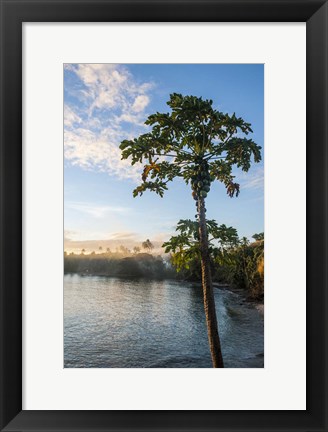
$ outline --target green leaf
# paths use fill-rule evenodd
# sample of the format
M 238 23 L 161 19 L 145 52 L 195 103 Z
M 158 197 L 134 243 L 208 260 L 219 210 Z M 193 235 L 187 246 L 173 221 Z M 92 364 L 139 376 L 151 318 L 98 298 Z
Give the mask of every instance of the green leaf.
M 210 175 L 225 186 L 229 197 L 238 196 L 240 189 L 239 184 L 235 182 L 232 172 L 233 167 L 241 168 L 245 173 L 249 170 L 252 160 L 256 163 L 261 162 L 261 148 L 251 139 L 240 136 L 252 133 L 251 125 L 234 113 L 230 116 L 213 108 L 213 101 L 194 96 L 184 96 L 179 93 L 172 93 L 167 104 L 172 111 L 165 113 L 152 113 L 144 123 L 150 127 L 150 131 L 132 140 L 125 140 L 121 142 L 122 159 L 129 159 L 132 165 L 139 163 L 143 164 L 143 171 L 141 175 L 142 184 L 133 191 L 134 196 L 142 195 L 145 190 L 150 190 L 162 196 L 167 188 L 167 183 L 181 176 L 187 185 L 196 180 L 201 181 L 200 172 Z

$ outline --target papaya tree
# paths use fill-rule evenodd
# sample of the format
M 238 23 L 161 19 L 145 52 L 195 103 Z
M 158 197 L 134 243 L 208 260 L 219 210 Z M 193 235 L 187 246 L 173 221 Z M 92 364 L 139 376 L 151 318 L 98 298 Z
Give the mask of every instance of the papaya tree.
M 201 259 L 201 253 L 199 231 L 199 222 L 194 220 L 180 220 L 177 225 L 176 230 L 178 234 L 172 237 L 161 246 L 165 249 L 165 253 L 171 253 L 171 262 L 178 272 L 185 270 L 196 272 L 198 275 Z M 237 246 L 239 242 L 237 230 L 232 227 L 228 227 L 224 224 L 218 225 L 215 220 L 206 220 L 206 225 L 208 237 L 208 246 L 209 256 L 212 264 L 228 254 L 228 252 Z
M 246 136 L 252 132 L 251 125 L 234 114 L 226 114 L 213 108 L 213 101 L 194 96 L 184 96 L 173 92 L 167 104 L 172 111 L 165 113 L 156 113 L 149 116 L 145 123 L 149 127 L 150 131 L 132 140 L 125 140 L 121 143 L 122 159 L 130 159 L 132 164 L 140 163 L 144 165 L 141 184 L 132 192 L 134 196 L 142 195 L 147 189 L 162 196 L 168 188 L 168 183 L 180 176 L 191 188 L 193 198 L 196 202 L 199 227 L 199 237 L 204 305 L 210 350 L 212 359 L 213 367 L 224 367 L 218 330 L 208 246 L 208 237 L 205 214 L 205 199 L 210 191 L 212 182 L 217 181 L 223 183 L 229 197 L 238 196 L 241 186 L 236 182 L 232 170 L 234 166 L 247 172 L 250 168 L 252 159 L 258 163 L 261 159 L 261 148 L 251 139 Z

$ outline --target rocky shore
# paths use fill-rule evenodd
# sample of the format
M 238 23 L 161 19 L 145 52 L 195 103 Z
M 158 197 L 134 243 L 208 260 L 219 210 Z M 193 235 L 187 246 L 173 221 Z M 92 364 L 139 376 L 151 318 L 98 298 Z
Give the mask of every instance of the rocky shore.
M 240 295 L 241 297 L 241 304 L 245 303 L 252 304 L 258 311 L 261 315 L 264 315 L 264 300 L 254 299 L 249 296 L 245 290 L 231 286 L 231 285 L 214 282 L 213 283 L 213 287 L 221 289 L 230 291 Z

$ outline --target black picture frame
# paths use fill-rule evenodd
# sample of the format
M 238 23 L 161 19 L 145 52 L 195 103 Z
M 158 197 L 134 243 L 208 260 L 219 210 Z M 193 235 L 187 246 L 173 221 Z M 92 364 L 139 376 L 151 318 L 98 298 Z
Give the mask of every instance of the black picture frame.
M 1 8 L 1 169 L 1 259 L 0 263 L 1 291 L 0 305 L 1 309 L 0 336 L 1 345 L 0 368 L 1 387 L 0 426 L 1 431 L 193 431 L 328 431 L 327 364 L 328 341 L 327 322 L 327 169 L 328 75 L 328 5 L 326 0 L 180 0 L 173 2 L 166 1 L 54 0 L 0 0 Z M 306 64 L 307 82 L 306 126 L 307 152 L 307 231 L 306 235 L 307 249 L 307 409 L 303 411 L 22 411 L 22 256 L 22 103 L 22 22 L 125 22 L 306 22 L 307 32 L 307 60 Z

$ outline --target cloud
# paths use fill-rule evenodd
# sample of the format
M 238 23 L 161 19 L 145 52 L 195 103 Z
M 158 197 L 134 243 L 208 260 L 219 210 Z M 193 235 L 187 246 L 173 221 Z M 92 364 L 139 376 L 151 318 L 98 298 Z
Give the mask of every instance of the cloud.
M 129 114 L 132 112 L 142 112 L 149 102 L 149 98 L 146 93 L 153 87 L 153 83 L 137 83 L 131 73 L 125 68 L 119 65 L 113 64 L 76 64 L 69 67 L 66 66 L 66 70 L 75 74 L 83 86 L 80 91 L 88 105 L 88 110 L 89 116 L 93 115 L 96 110 L 108 110 L 119 111 L 123 114 Z
M 122 160 L 119 145 L 124 139 L 130 139 L 145 132 L 144 122 L 147 116 L 145 110 L 151 100 L 149 94 L 154 85 L 150 82 L 137 82 L 128 69 L 120 65 L 110 64 L 64 64 L 65 78 L 64 142 L 65 146 L 64 151 L 65 159 L 71 164 L 85 169 L 106 172 L 119 178 L 139 182 L 142 169 L 139 163 L 131 167 L 130 161 Z
M 134 102 L 132 107 L 133 111 L 138 112 L 143 111 L 145 107 L 149 104 L 149 97 L 145 95 L 140 95 L 138 96 L 137 96 Z
M 65 204 L 65 208 L 75 210 L 92 216 L 96 218 L 103 218 L 112 213 L 120 214 L 129 212 L 130 210 L 129 208 L 120 206 L 113 206 L 99 205 L 91 204 L 83 202 L 69 202 Z
M 65 236 L 64 241 L 64 250 L 70 253 L 71 252 L 80 253 L 83 248 L 87 253 L 94 251 L 99 253 L 99 247 L 101 247 L 104 252 L 108 247 L 113 252 L 122 245 L 132 251 L 135 246 L 140 247 L 143 253 L 142 242 L 146 240 L 146 238 L 142 237 L 136 233 L 122 231 L 124 232 L 118 232 L 104 236 L 98 237 L 97 232 L 89 233 L 89 238 L 84 237 L 84 240 L 77 232 L 74 240 Z M 151 251 L 153 255 L 163 254 L 164 252 L 162 245 L 163 242 L 169 238 L 160 234 L 150 240 L 155 248 Z
M 89 130 L 81 129 L 77 129 L 74 131 L 65 131 L 64 135 L 65 139 L 65 150 L 64 148 L 65 159 L 71 162 L 73 166 L 78 166 L 82 168 L 104 172 L 122 179 L 130 179 L 137 183 L 140 180 L 142 168 L 140 164 L 131 165 L 129 160 L 121 160 L 121 152 L 118 146 L 121 141 L 116 138 L 114 133 L 112 137 L 95 133 Z
M 264 168 L 263 166 L 261 167 L 257 167 L 252 169 L 247 173 L 243 172 L 238 174 L 237 178 L 236 176 L 237 181 L 240 180 L 241 186 L 243 189 L 262 190 L 264 189 Z
M 78 124 L 82 122 L 82 119 L 67 105 L 65 105 L 64 110 L 64 125 L 70 127 L 71 127 L 75 124 Z
M 72 241 L 72 236 L 73 238 L 75 234 L 76 236 L 76 232 L 75 231 L 65 230 L 64 231 L 64 242 L 68 242 Z
M 140 246 L 142 241 L 136 233 L 125 231 L 120 232 L 110 233 L 100 235 L 100 233 L 94 232 L 88 232 L 78 233 L 76 232 L 73 238 L 69 237 L 65 235 L 64 240 L 64 246 L 65 250 L 71 251 L 75 251 L 80 252 L 83 247 L 88 253 L 92 251 L 98 251 L 100 246 L 105 250 L 109 246 L 113 252 L 117 246 L 118 247 L 122 245 L 131 249 L 135 246 Z
M 133 232 L 127 231 L 120 231 L 122 232 L 118 232 L 110 234 L 109 239 L 114 240 L 133 240 L 137 241 L 137 234 Z

